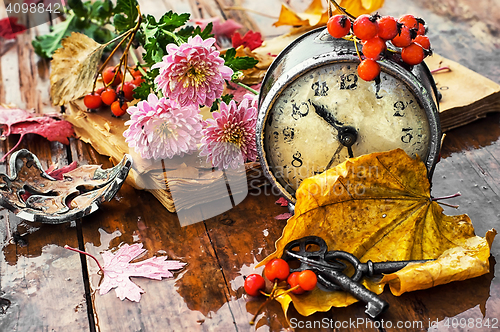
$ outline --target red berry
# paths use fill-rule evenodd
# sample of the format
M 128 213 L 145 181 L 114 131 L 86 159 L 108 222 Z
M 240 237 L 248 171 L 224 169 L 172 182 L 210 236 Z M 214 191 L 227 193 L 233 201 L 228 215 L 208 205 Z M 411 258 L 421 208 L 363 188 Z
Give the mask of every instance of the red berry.
M 117 95 L 114 89 L 110 88 L 109 88 L 105 90 L 107 91 L 102 92 L 101 96 L 103 103 L 109 106 L 110 105 L 116 100 Z
M 386 45 L 385 41 L 378 37 L 375 37 L 371 39 L 366 41 L 363 46 L 362 51 L 366 58 L 373 59 L 377 59 L 382 52 L 386 50 Z
M 95 93 L 101 95 L 103 91 L 107 90 L 106 89 L 105 87 L 102 87 L 98 88 L 96 91 L 95 89 Z
M 419 45 L 415 43 L 411 43 L 409 46 L 405 47 L 402 49 L 401 56 L 404 62 L 410 65 L 416 65 L 422 62 L 425 56 L 425 54 L 423 48 Z
M 252 274 L 248 276 L 247 276 L 244 283 L 244 288 L 247 294 L 253 296 L 257 296 L 261 293 L 258 291 L 265 289 L 265 282 L 264 278 L 260 275 L 256 274 Z
M 102 100 L 100 95 L 99 95 L 94 92 L 94 94 L 90 93 L 85 96 L 84 98 L 84 102 L 85 106 L 89 109 L 95 109 L 99 108 L 102 104 Z
M 366 40 L 373 38 L 377 35 L 378 31 L 378 24 L 375 17 L 366 14 L 362 14 L 354 21 L 353 28 L 353 32 L 359 39 Z
M 418 29 L 418 24 L 419 24 L 417 20 L 413 15 L 409 14 L 401 16 L 398 20 L 398 22 L 403 24 L 410 29 L 415 28 L 413 29 Z
M 131 68 L 131 71 L 132 75 L 134 78 L 141 77 L 143 76 L 141 72 L 138 68 L 139 67 L 133 67 L 135 68 Z
M 397 47 L 405 47 L 409 45 L 410 45 L 412 37 L 411 36 L 410 30 L 408 27 L 404 26 L 401 29 L 399 34 L 391 40 L 392 44 Z
M 279 259 L 274 259 L 267 263 L 265 267 L 265 275 L 268 279 L 269 280 L 274 282 L 277 278 L 280 281 L 286 280 L 289 274 L 289 266 L 287 262 L 282 259 L 277 258 Z
M 287 279 L 287 282 L 290 286 L 292 288 L 300 284 L 298 279 L 301 272 L 292 272 Z M 298 288 L 292 291 L 292 293 L 299 295 L 305 292 L 306 291 L 299 286 Z
M 123 78 L 121 71 L 117 73 L 115 78 L 115 74 L 117 70 L 115 67 L 106 67 L 102 73 L 102 77 L 105 84 L 108 85 L 115 86 L 121 83 Z
M 366 59 L 362 61 L 361 62 L 358 66 L 357 72 L 359 77 L 366 81 L 370 81 L 376 78 L 380 73 L 381 69 L 380 70 L 380 65 L 375 61 L 370 59 Z
M 309 270 L 305 270 L 301 272 L 300 273 L 298 277 L 298 282 L 300 286 L 300 288 L 304 289 L 305 291 L 309 291 L 313 290 L 316 286 L 317 282 L 317 277 L 315 273 L 313 271 Z
M 122 107 L 121 105 L 120 107 L 120 101 L 116 100 L 118 101 L 114 101 L 111 105 L 111 110 L 114 116 L 119 117 L 125 114 L 128 107 L 127 103 L 123 103 Z
M 139 76 L 134 79 L 135 80 L 129 81 L 133 84 L 138 87 L 139 86 L 145 81 L 142 77 L 143 76 Z
M 398 32 L 397 22 L 395 18 L 391 16 L 383 16 L 378 20 L 378 24 L 379 28 L 378 35 L 381 38 L 385 40 L 390 40 L 394 38 L 397 34 Z
M 123 87 L 123 91 L 125 99 L 129 101 L 133 100 L 133 97 L 134 91 L 133 91 L 137 86 L 131 82 L 126 82 Z M 122 88 L 122 85 L 119 85 L 117 89 L 118 93 Z
M 349 33 L 351 26 L 351 22 L 346 15 L 336 15 L 329 18 L 327 25 L 328 32 L 335 38 L 341 38 L 345 36 Z
M 426 32 L 425 25 L 421 23 L 419 23 L 419 27 L 417 31 L 417 35 L 425 35 Z
M 418 35 L 414 40 L 414 42 L 418 44 L 424 48 L 425 49 L 429 50 L 430 48 L 430 41 L 428 37 L 423 35 Z

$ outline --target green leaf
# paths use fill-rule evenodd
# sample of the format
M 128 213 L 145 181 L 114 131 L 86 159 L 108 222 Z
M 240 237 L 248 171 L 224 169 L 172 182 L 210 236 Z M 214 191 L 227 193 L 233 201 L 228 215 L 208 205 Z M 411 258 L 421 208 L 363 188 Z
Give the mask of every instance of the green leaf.
M 92 7 L 91 18 L 95 18 L 103 24 L 109 22 L 113 12 L 113 5 L 111 1 L 112 0 L 106 0 L 102 1 L 95 1 L 92 5 Z
M 222 95 L 221 98 L 217 98 L 213 103 L 211 107 L 210 112 L 213 112 L 218 110 L 221 101 L 225 103 L 225 104 L 229 104 L 231 100 L 232 100 L 234 96 L 231 94 L 224 94 L 226 95 Z
M 226 94 L 221 96 L 221 99 L 224 103 L 229 104 L 231 100 L 232 100 L 234 96 L 231 94 Z
M 53 26 L 53 30 L 48 34 L 36 37 L 32 42 L 34 48 L 36 53 L 40 56 L 46 58 L 51 58 L 55 50 L 61 47 L 61 40 L 65 37 L 70 35 L 71 31 L 70 27 L 75 19 L 75 15 L 70 13 L 66 18 L 66 21 L 60 23 Z
M 137 99 L 143 100 L 147 100 L 147 99 L 149 95 L 153 90 L 155 85 L 147 82 L 142 82 L 141 85 L 135 88 L 134 91 L 133 97 Z
M 88 14 L 88 10 L 81 0 L 67 0 L 68 7 L 73 11 L 76 16 L 81 17 L 86 17 Z
M 254 67 L 258 62 L 258 60 L 251 57 L 235 57 L 236 55 L 236 50 L 233 48 L 227 50 L 225 55 L 223 57 L 225 61 L 225 65 L 229 67 L 235 71 L 249 69 Z
M 115 14 L 113 18 L 113 23 L 117 31 L 122 32 L 128 30 L 134 26 L 138 16 L 138 11 L 136 7 L 138 6 L 137 0 L 118 0 L 114 12 Z
M 187 26 L 183 28 L 176 32 L 177 35 L 184 40 L 187 41 L 188 37 L 198 35 L 204 40 L 214 36 L 211 33 L 213 25 L 214 24 L 210 23 L 202 30 L 199 26 L 194 27 L 192 26 Z
M 210 110 L 210 112 L 213 112 L 218 110 L 220 102 L 220 100 L 218 97 L 212 104 Z
M 173 31 L 178 28 L 182 26 L 188 21 L 190 17 L 189 13 L 178 14 L 171 11 L 169 11 L 161 17 L 158 23 L 159 23 L 159 27 L 164 30 Z

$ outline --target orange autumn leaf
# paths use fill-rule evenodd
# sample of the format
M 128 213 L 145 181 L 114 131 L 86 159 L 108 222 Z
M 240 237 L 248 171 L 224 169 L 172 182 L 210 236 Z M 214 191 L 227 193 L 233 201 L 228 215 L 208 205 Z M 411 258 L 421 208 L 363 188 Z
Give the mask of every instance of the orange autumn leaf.
M 439 204 L 431 199 L 425 164 L 408 156 L 403 150 L 397 149 L 389 152 L 375 153 L 348 160 L 332 169 L 303 181 L 296 194 L 297 202 L 294 215 L 288 222 L 281 237 L 276 243 L 276 251 L 261 262 L 259 266 L 276 257 L 281 257 L 284 248 L 290 241 L 313 235 L 322 237 L 327 243 L 329 250 L 343 250 L 354 254 L 363 262 L 370 260 L 374 262 L 405 260 L 438 259 L 434 261 L 410 265 L 395 273 L 387 275 L 381 280 L 364 278 L 363 285 L 379 295 L 387 283 L 395 296 L 405 292 L 427 288 L 453 281 L 476 277 L 489 272 L 490 246 L 496 234 L 496 230 L 489 231 L 484 238 L 475 235 L 470 218 L 466 215 L 446 216 Z M 298 295 L 286 294 L 277 298 L 286 313 L 291 301 L 299 313 L 306 316 L 318 311 L 326 311 L 333 307 L 346 306 L 358 301 L 346 292 L 325 292 L 317 288 L 308 294 Z
M 323 0 L 312 0 L 312 2 L 304 12 L 299 13 L 283 3 L 282 5 L 278 21 L 273 24 L 275 26 L 289 25 L 295 27 L 299 27 L 303 29 L 318 27 L 326 24 L 328 20 L 328 11 L 326 7 L 323 7 Z M 382 6 L 385 0 L 344 0 L 342 1 L 337 1 L 339 5 L 345 8 L 347 12 L 357 17 L 357 16 L 374 12 Z M 333 6 L 334 14 L 338 14 L 338 13 Z

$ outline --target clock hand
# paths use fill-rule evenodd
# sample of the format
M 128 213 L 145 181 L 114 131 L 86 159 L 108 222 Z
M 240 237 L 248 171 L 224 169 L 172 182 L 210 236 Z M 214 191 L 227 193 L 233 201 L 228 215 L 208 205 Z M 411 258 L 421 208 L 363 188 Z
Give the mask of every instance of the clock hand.
M 314 107 L 317 114 L 324 120 L 333 127 L 338 130 L 339 130 L 343 127 L 343 123 L 340 122 L 336 120 L 331 112 L 329 112 L 325 106 L 317 104 L 309 100 L 310 104 Z
M 350 158 L 354 158 L 353 157 L 352 145 L 356 142 L 357 138 L 357 133 L 356 129 L 350 126 L 344 126 L 344 124 L 340 122 L 335 119 L 331 112 L 329 112 L 325 106 L 317 104 L 309 100 L 310 104 L 314 107 L 317 114 L 338 131 L 338 139 L 341 144 L 328 164 L 327 169 L 330 167 L 333 162 L 333 159 L 340 151 L 344 146 L 348 148 L 348 153 Z
M 325 171 L 329 169 L 332 165 L 336 156 L 337 156 L 344 147 L 344 145 L 340 144 L 339 145 L 337 149 L 330 160 L 325 169 Z

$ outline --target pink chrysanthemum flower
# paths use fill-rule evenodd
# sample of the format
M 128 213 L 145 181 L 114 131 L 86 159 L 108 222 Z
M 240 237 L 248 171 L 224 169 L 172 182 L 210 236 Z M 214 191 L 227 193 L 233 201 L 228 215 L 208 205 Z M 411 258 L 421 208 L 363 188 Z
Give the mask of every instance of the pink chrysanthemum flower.
M 160 74 L 155 78 L 155 82 L 163 93 L 163 95 L 178 101 L 181 106 L 194 105 L 205 105 L 210 106 L 216 99 L 221 97 L 224 87 L 224 80 L 230 80 L 233 73 L 232 69 L 224 65 L 224 61 L 219 55 L 214 46 L 215 38 L 210 38 L 203 40 L 199 35 L 193 37 L 189 37 L 188 42 L 178 46 L 174 44 L 169 44 L 166 48 L 168 55 L 163 57 L 164 60 L 152 66 L 152 68 L 160 68 Z
M 124 124 L 130 126 L 123 134 L 129 146 L 146 159 L 158 159 L 171 158 L 175 155 L 183 155 L 197 149 L 197 143 L 199 143 L 201 138 L 202 122 L 202 117 L 199 113 L 198 107 L 193 105 L 181 108 L 176 102 L 165 98 L 158 99 L 156 95 L 150 94 L 147 101 L 140 101 L 136 106 L 132 106 L 127 109 L 132 118 Z
M 247 160 L 255 161 L 257 157 L 255 132 L 256 126 L 257 111 L 256 107 L 251 105 L 253 96 L 247 95 L 237 107 L 233 100 L 228 105 L 223 102 L 220 105 L 220 112 L 213 112 L 213 119 L 206 120 L 206 126 L 202 131 L 203 136 L 200 156 L 207 156 L 207 161 L 220 169 L 226 169 L 230 167 L 235 169 Z

